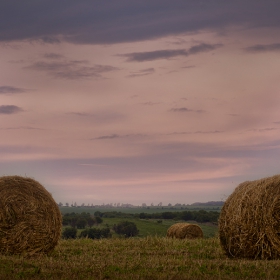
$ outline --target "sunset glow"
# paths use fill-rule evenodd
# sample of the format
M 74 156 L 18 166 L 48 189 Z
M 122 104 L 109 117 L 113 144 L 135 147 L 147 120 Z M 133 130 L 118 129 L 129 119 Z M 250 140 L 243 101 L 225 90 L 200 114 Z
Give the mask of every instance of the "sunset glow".
M 114 203 L 149 204 L 188 203 L 225 199 L 240 182 L 278 174 L 280 163 L 280 90 L 279 75 L 280 59 L 279 18 L 280 2 L 271 0 L 263 1 L 191 1 L 133 1 L 123 0 L 111 2 L 82 0 L 76 1 L 4 1 L 0 6 L 0 46 L 1 56 L 0 79 L 0 166 L 2 175 L 18 175 L 32 177 L 44 185 L 58 203 L 73 202 L 91 204 Z

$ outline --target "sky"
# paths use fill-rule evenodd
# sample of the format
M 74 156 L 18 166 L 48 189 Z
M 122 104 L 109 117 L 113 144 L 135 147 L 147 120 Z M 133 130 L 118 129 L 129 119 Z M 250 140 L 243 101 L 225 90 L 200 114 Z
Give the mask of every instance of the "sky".
M 126 203 L 137 205 L 190 203 L 225 200 L 240 183 L 278 174 L 280 163 L 280 84 L 279 79 L 280 57 L 280 1 L 274 0 L 173 0 L 110 1 L 84 0 L 2 0 L 0 4 L 0 162 L 1 176 L 16 175 L 31 177 L 40 182 L 52 195 L 56 202 L 81 204 Z

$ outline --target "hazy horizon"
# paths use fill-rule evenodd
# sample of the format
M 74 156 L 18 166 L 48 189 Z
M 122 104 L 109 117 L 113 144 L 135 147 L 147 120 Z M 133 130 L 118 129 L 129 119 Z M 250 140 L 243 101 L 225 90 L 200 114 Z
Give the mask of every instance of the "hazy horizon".
M 274 0 L 260 1 L 183 0 L 169 1 L 135 1 L 121 0 L 113 2 L 81 0 L 77 1 L 32 0 L 30 1 L 2 1 L 0 5 L 0 48 L 1 52 L 0 99 L 0 161 L 1 175 L 18 175 L 31 177 L 40 182 L 53 196 L 56 201 L 99 204 L 106 203 L 129 203 L 137 205 L 156 203 L 190 203 L 224 200 L 241 182 L 279 174 L 280 118 L 279 106 L 280 90 L 278 69 L 280 65 L 279 13 L 280 3 Z
M 119 203 L 104 203 L 100 204 L 86 203 L 77 204 L 76 202 L 72 200 L 71 203 L 67 202 L 57 202 L 58 205 L 62 207 L 102 207 L 107 208 L 105 207 L 114 208 L 121 208 L 138 207 L 142 208 L 148 207 L 146 208 L 153 207 L 177 207 L 195 205 L 203 204 L 204 205 L 208 204 L 211 206 L 216 206 L 218 202 L 220 204 L 225 202 L 223 201 L 215 201 L 201 202 L 197 201 L 189 204 L 182 203 L 184 204 L 178 203 L 171 204 L 173 203 L 163 204 L 162 202 L 156 203 L 147 204 L 144 202 L 138 205 L 127 203 L 117 202 Z

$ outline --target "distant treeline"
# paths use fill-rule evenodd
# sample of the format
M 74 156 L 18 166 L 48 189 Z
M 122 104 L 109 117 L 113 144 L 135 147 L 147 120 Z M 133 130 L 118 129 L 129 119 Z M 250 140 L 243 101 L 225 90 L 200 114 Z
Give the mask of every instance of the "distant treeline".
M 199 210 L 197 211 L 188 211 L 172 212 L 150 213 L 139 213 L 133 214 L 114 211 L 108 212 L 104 212 L 96 211 L 94 214 L 95 217 L 110 218 L 128 218 L 151 219 L 168 219 L 181 220 L 190 221 L 190 220 L 202 223 L 206 222 L 217 223 L 220 213 L 216 211 L 211 211 Z
M 191 206 L 222 206 L 224 205 L 224 201 L 210 201 L 208 202 L 196 202 L 191 204 Z
M 209 222 L 213 223 L 217 223 L 220 213 L 216 211 L 211 211 L 200 210 L 196 211 L 182 211 L 151 213 L 127 213 L 115 211 L 105 212 L 96 211 L 93 216 L 88 213 L 84 212 L 80 214 L 72 212 L 73 213 L 68 213 L 63 215 L 63 226 L 70 226 L 80 228 L 82 229 L 86 227 L 92 227 L 93 225 L 97 225 L 103 222 L 102 218 L 116 218 L 129 219 L 133 218 L 144 219 L 155 219 L 159 220 L 164 219 L 183 220 L 188 221 L 195 221 L 201 223 Z
M 102 223 L 103 221 L 100 215 L 93 216 L 88 213 L 83 212 L 79 214 L 80 213 L 76 213 L 72 212 L 73 213 L 67 213 L 63 215 L 63 217 L 62 224 L 65 226 L 70 226 L 74 228 L 83 229 L 86 227 L 90 227 L 90 229 L 93 225 L 97 225 Z

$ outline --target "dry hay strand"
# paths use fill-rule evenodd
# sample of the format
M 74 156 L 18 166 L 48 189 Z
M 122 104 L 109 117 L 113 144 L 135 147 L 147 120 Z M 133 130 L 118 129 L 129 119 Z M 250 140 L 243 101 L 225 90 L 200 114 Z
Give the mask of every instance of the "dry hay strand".
M 167 232 L 167 237 L 175 238 L 180 239 L 190 239 L 203 238 L 203 232 L 201 228 L 197 225 L 196 224 L 182 223 L 176 223 L 169 228 Z
M 48 191 L 38 182 L 30 178 L 26 178 L 18 176 L 4 176 L 0 178 L 0 253 L 5 254 L 34 255 L 34 254 L 47 253 L 53 250 L 61 236 L 62 217 L 59 208 Z
M 253 181 L 248 181 L 241 183 L 227 199 L 221 211 L 219 222 L 219 233 L 220 243 L 226 254 L 230 257 L 234 257 L 256 259 L 278 259 L 280 256 L 280 175 L 275 176 Z

